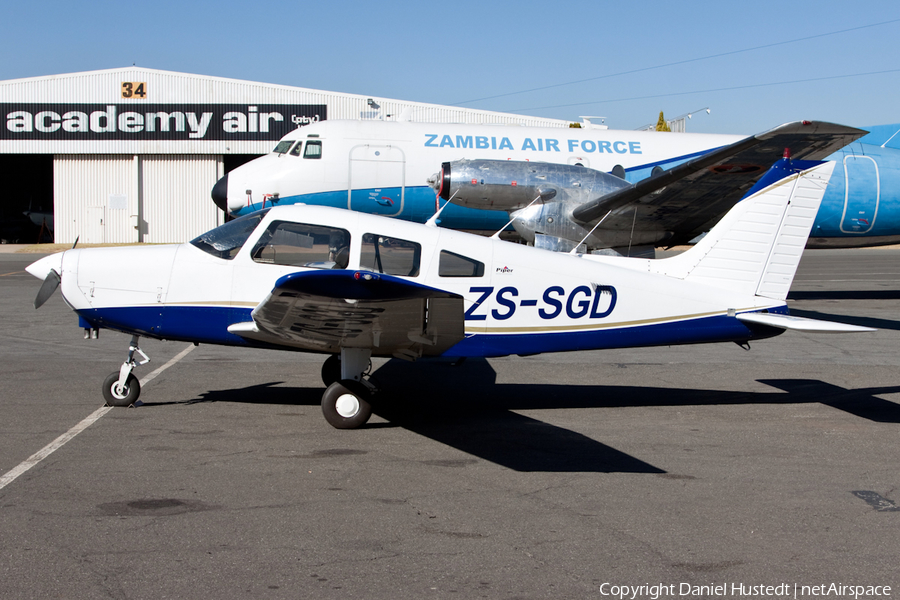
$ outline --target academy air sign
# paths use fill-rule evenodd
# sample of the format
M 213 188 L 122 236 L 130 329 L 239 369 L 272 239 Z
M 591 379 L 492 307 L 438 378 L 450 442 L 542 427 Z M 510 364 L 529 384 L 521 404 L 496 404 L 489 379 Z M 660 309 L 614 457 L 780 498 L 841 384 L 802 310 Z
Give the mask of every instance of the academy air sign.
M 171 140 L 179 141 L 206 140 L 276 140 L 300 126 L 327 119 L 327 105 L 201 104 L 121 104 L 58 104 L 0 103 L 2 122 L 0 126 L 0 140 L 89 140 L 142 141 Z

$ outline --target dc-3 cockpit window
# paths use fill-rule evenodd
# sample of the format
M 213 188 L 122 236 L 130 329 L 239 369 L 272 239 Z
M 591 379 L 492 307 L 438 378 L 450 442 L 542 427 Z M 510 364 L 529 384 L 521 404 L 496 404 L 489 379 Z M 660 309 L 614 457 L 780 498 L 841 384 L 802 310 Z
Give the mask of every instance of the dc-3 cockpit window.
M 309 140 L 306 144 L 306 148 L 303 155 L 304 159 L 320 159 L 322 156 L 322 142 L 318 140 Z
M 255 262 L 282 265 L 324 269 L 345 269 L 349 261 L 350 234 L 347 230 L 323 226 L 281 221 L 273 221 L 262 235 L 251 251 L 251 257 Z
M 484 274 L 484 263 L 446 250 L 441 250 L 439 260 L 439 277 L 482 277 Z
M 201 250 L 219 258 L 230 260 L 238 253 L 254 230 L 268 211 L 264 210 L 234 220 L 224 224 L 194 239 L 190 243 Z
M 302 140 L 301 142 L 297 142 L 297 144 L 291 148 L 290 152 L 288 153 L 292 156 L 296 156 L 298 157 L 301 155 L 302 145 L 303 147 Z
M 288 152 L 288 151 L 295 142 L 295 140 L 281 140 L 276 146 L 273 151 L 274 153 L 279 154 L 283 154 Z
M 391 275 L 414 277 L 418 276 L 420 267 L 421 245 L 417 243 L 396 238 L 367 233 L 362 237 L 362 251 L 360 259 L 361 268 Z

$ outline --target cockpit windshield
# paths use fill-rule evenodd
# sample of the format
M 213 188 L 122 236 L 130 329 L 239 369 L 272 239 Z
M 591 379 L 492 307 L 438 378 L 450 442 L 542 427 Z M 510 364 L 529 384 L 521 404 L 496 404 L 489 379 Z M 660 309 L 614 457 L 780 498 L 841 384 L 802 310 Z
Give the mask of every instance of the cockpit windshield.
M 282 154 L 287 153 L 296 140 L 281 140 L 276 146 L 273 151 L 274 153 L 278 154 Z
M 194 239 L 190 243 L 201 250 L 219 258 L 230 260 L 236 255 L 268 211 L 267 209 L 234 220 L 224 224 Z

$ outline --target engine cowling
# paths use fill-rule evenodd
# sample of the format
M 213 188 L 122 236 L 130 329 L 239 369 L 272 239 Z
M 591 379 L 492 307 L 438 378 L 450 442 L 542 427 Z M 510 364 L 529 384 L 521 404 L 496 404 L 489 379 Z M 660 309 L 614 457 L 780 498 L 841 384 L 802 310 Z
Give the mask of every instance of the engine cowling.
M 540 202 L 557 201 L 581 203 L 629 185 L 628 183 L 610 174 L 575 165 L 516 161 L 488 160 L 460 160 L 442 163 L 442 170 L 434 185 L 440 197 L 458 205 L 481 209 L 511 211 L 522 209 L 538 198 Z

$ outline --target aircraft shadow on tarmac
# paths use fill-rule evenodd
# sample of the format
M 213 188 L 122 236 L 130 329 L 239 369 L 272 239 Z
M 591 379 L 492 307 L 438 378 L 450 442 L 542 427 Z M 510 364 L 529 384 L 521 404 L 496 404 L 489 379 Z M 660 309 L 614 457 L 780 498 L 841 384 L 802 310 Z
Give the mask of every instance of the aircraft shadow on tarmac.
M 810 300 L 900 300 L 900 290 L 825 290 L 815 291 L 811 290 L 801 291 L 795 291 L 791 290 L 788 295 L 789 300 L 805 301 Z
M 743 392 L 631 386 L 533 384 L 496 384 L 496 372 L 485 359 L 470 359 L 457 367 L 447 361 L 423 361 L 414 365 L 393 359 L 373 373 L 372 382 L 381 390 L 373 412 L 387 420 L 387 424 L 369 424 L 367 428 L 400 427 L 499 465 L 521 472 L 617 472 L 663 474 L 663 470 L 579 433 L 520 414 L 513 411 L 587 408 L 645 407 L 820 403 L 875 423 L 900 423 L 900 405 L 876 396 L 900 392 L 900 386 L 858 389 L 845 389 L 818 380 L 786 379 L 758 380 L 780 391 L 766 392 Z M 178 403 L 225 402 L 296 405 L 319 405 L 322 388 L 278 387 L 282 382 L 270 382 L 249 387 L 205 392 L 198 398 Z M 144 406 L 159 406 L 165 403 L 149 403 Z

